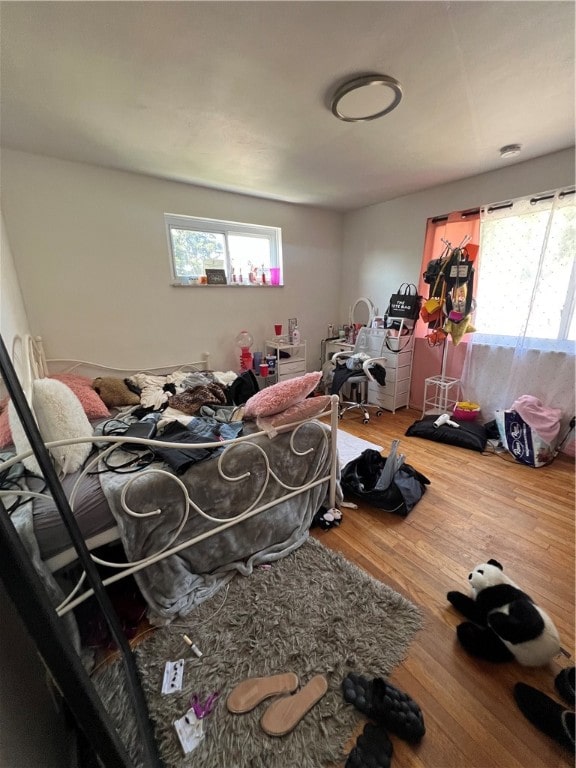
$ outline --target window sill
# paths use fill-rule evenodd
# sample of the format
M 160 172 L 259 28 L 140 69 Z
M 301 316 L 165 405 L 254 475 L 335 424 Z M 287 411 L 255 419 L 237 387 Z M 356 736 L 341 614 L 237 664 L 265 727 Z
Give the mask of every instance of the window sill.
M 244 283 L 240 284 L 236 283 L 216 284 L 199 283 L 195 282 L 188 283 L 176 282 L 169 284 L 173 287 L 184 288 L 256 288 L 262 288 L 266 289 L 271 288 L 280 288 L 284 287 L 283 284 L 278 285 L 264 284 L 256 284 Z
M 487 334 L 476 332 L 473 336 L 473 343 L 477 345 L 481 344 L 486 346 L 516 349 L 517 348 L 524 351 L 530 350 L 534 350 L 542 352 L 560 352 L 572 355 L 575 355 L 576 345 L 574 341 L 566 339 L 550 339 L 531 337 L 519 338 L 511 336 L 492 334 Z

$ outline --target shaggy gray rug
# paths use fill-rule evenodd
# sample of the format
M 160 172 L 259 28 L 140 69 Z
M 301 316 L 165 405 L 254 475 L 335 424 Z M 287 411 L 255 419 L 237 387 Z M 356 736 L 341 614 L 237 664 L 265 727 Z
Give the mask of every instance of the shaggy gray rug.
M 344 757 L 344 746 L 362 715 L 343 700 L 340 687 L 343 677 L 351 671 L 370 676 L 386 676 L 405 658 L 410 641 L 423 622 L 418 607 L 311 537 L 301 548 L 271 566 L 270 570 L 258 569 L 249 577 L 236 576 L 220 593 L 194 610 L 187 624 L 158 629 L 136 647 L 136 655 L 159 749 L 167 768 L 190 766 L 197 768 L 319 768 Z M 287 671 L 295 672 L 303 685 L 315 674 L 325 674 L 330 685 L 327 693 L 290 734 L 280 738 L 267 736 L 258 724 L 268 702 L 261 703 L 250 714 L 230 715 L 224 703 L 235 684 L 248 677 L 268 675 Z M 122 683 L 123 672 L 119 662 L 97 671 L 93 678 L 137 765 L 141 765 L 137 738 Z M 172 723 L 186 712 L 191 695 L 196 692 L 203 702 L 214 690 L 220 693 L 216 708 L 205 720 L 205 737 L 196 750 L 184 757 Z M 166 697 L 160 694 L 165 662 L 186 658 L 183 691 Z M 205 654 L 199 660 L 182 640 L 185 632 Z

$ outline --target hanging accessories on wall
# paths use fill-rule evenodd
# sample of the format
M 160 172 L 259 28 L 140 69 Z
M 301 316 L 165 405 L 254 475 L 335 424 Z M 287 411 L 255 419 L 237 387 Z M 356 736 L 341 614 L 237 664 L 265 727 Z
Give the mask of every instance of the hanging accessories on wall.
M 447 337 L 447 333 L 441 328 L 436 329 L 432 330 L 425 336 L 427 342 L 430 347 L 440 346 L 444 342 Z
M 450 242 L 442 239 L 445 249 L 440 257 L 430 261 L 423 276 L 425 282 L 433 286 L 430 290 L 429 297 L 424 303 L 420 311 L 420 318 L 429 325 L 430 333 L 425 337 L 431 346 L 436 346 L 444 342 L 445 338 L 450 335 L 455 346 L 459 343 L 465 334 L 476 330 L 470 321 L 472 312 L 474 308 L 473 291 L 474 274 L 473 261 L 465 246 L 471 240 L 468 234 L 458 246 L 453 248 Z M 475 246 L 471 246 L 471 251 L 475 254 Z

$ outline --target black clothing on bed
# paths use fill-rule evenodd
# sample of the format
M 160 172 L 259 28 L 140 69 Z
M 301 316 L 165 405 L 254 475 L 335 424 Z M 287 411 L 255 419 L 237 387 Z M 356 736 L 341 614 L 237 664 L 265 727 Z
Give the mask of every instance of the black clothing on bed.
M 209 457 L 214 451 L 204 448 L 172 448 L 154 447 L 154 452 L 157 456 L 168 464 L 177 474 L 181 474 L 187 470 L 190 466 Z M 156 437 L 166 442 L 195 443 L 204 443 L 209 441 L 206 438 L 193 435 L 186 427 L 177 422 L 173 422 L 164 429 L 161 435 Z
M 229 385 L 226 392 L 227 400 L 229 405 L 244 405 L 250 397 L 259 391 L 259 385 L 253 371 L 249 369 L 240 373 L 236 379 Z

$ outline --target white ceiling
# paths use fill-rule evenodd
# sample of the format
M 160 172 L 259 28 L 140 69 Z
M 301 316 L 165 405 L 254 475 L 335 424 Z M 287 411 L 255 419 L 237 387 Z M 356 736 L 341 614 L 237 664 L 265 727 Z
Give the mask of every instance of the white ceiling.
M 3 146 L 273 199 L 342 210 L 353 209 L 567 148 L 574 144 L 575 6 L 573 2 L 380 1 L 304 2 L 163 2 L 1 2 L 1 141 Z M 345 123 L 332 116 L 328 106 L 330 94 L 344 78 L 369 72 L 392 75 L 403 84 L 404 98 L 394 113 L 369 123 Z M 502 161 L 497 150 L 508 143 L 522 143 L 523 153 L 512 160 Z

